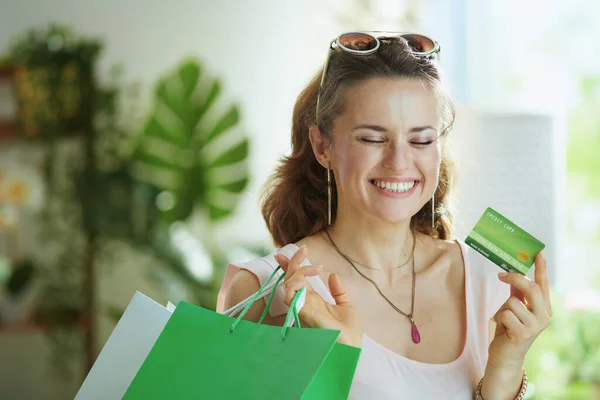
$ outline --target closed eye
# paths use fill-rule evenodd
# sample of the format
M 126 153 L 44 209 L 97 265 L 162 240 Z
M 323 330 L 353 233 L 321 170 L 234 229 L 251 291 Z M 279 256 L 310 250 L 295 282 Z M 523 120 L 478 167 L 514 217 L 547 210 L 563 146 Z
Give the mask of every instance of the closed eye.
M 377 140 L 361 138 L 360 141 L 366 143 L 373 143 L 377 144 L 384 143 L 386 142 L 382 140 Z
M 414 145 L 421 146 L 427 146 L 435 142 L 432 139 L 431 141 L 419 142 L 410 142 Z

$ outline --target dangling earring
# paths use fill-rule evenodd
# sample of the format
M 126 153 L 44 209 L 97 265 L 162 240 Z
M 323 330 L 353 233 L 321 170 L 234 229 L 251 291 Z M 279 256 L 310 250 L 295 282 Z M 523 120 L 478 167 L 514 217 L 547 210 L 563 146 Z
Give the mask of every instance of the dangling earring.
M 328 161 L 327 166 L 327 190 L 328 210 L 328 225 L 331 225 L 331 181 L 329 163 Z
M 435 229 L 435 193 L 431 200 L 432 207 L 431 212 L 431 219 L 432 229 Z

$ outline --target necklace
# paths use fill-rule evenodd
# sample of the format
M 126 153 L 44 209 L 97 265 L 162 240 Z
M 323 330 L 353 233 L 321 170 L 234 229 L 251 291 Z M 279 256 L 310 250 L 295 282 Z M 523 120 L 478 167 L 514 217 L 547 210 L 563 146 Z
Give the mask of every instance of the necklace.
M 408 318 L 411 323 L 411 336 L 414 343 L 417 344 L 420 342 L 420 334 L 413 318 L 415 298 L 415 283 L 416 279 L 415 274 L 415 270 L 414 253 L 416 245 L 416 238 L 413 232 L 413 245 L 410 258 L 408 258 L 413 260 L 412 271 L 412 281 L 411 304 L 410 314 L 402 311 L 385 296 L 376 282 L 362 273 L 356 266 L 337 246 L 329 234 L 328 230 L 324 230 L 327 236 L 331 245 L 341 257 L 343 257 L 356 271 L 359 275 L 372 284 L 381 296 L 394 310 Z
M 371 267 L 361 263 L 354 259 L 346 255 L 346 258 L 350 261 L 355 264 L 357 264 L 367 269 L 368 269 L 381 272 L 381 270 L 376 268 Z M 413 244 L 413 249 L 411 253 L 411 256 L 407 258 L 407 260 L 400 265 L 393 268 L 397 269 L 401 268 L 410 262 L 413 256 L 414 256 L 413 251 L 414 253 L 414 241 Z

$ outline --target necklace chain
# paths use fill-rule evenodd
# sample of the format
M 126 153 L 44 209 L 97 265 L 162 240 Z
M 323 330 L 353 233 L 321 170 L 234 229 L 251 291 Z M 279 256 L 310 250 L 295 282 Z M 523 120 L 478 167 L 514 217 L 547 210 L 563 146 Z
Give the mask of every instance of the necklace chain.
M 353 263 L 361 266 L 367 269 L 368 269 L 381 272 L 381 270 L 376 268 L 371 267 L 356 260 L 346 255 L 346 258 Z M 413 256 L 414 248 L 412 253 L 411 251 L 411 255 L 407 258 L 407 260 L 400 265 L 396 266 L 395 269 L 399 269 L 403 267 L 408 264 L 411 260 Z M 414 246 L 414 241 L 413 243 L 413 248 Z
M 410 313 L 406 313 L 401 310 L 390 300 L 385 296 L 377 283 L 359 270 L 349 257 L 344 254 L 338 247 L 333 240 L 328 230 L 324 230 L 327 236 L 331 245 L 341 257 L 343 257 L 356 271 L 359 275 L 371 283 L 382 297 L 394 310 L 408 318 L 414 326 L 415 323 L 413 318 L 415 298 L 415 283 L 416 279 L 415 274 L 415 268 L 414 255 L 416 244 L 416 238 L 413 232 L 413 244 L 411 254 L 408 260 L 413 260 L 412 267 L 412 281 L 411 304 Z

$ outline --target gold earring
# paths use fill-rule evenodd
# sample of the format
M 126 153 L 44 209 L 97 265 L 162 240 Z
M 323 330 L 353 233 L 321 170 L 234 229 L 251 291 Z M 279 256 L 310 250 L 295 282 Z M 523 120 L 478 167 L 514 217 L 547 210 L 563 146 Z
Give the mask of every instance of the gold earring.
M 432 206 L 431 213 L 431 219 L 432 229 L 435 229 L 435 193 L 431 201 Z
M 331 181 L 330 172 L 329 161 L 327 164 L 327 190 L 328 210 L 328 225 L 331 225 Z

